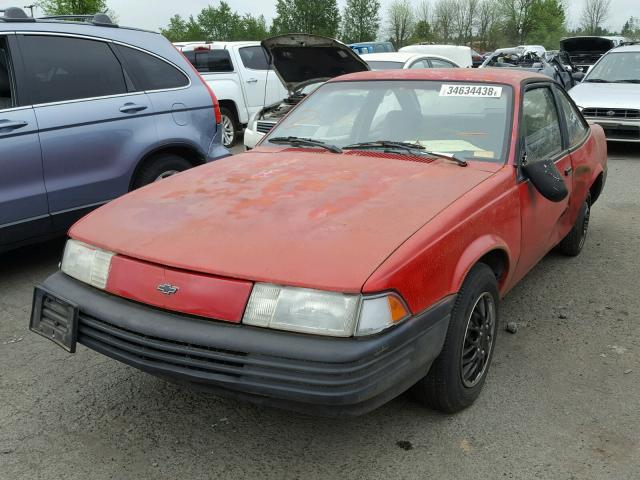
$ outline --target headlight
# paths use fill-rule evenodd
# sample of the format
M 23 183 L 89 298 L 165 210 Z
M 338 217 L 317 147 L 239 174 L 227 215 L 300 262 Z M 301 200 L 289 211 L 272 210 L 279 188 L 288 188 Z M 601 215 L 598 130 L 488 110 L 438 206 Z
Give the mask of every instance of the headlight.
M 104 289 L 107 283 L 111 262 L 114 254 L 110 252 L 102 250 L 74 240 L 68 240 L 66 244 L 61 265 L 61 270 L 66 274 L 78 280 L 100 289 Z
M 283 330 L 340 337 L 368 335 L 379 332 L 409 317 L 409 312 L 400 298 L 394 294 L 370 297 L 300 288 L 285 287 L 269 284 L 256 284 L 253 289 L 243 319 L 243 324 Z

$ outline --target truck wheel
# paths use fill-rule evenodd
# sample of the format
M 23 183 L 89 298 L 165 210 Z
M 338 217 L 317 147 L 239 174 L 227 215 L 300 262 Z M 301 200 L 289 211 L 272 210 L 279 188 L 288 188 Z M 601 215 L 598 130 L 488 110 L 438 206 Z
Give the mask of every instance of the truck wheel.
M 471 405 L 480 394 L 491 363 L 499 322 L 499 297 L 498 286 L 494 272 L 486 264 L 477 264 L 471 270 L 463 284 L 452 310 L 450 322 L 442 351 L 431 367 L 427 375 L 412 388 L 413 395 L 420 402 L 434 409 L 448 413 L 455 413 Z
M 238 121 L 235 114 L 230 110 L 224 107 L 220 108 L 222 120 L 221 124 L 223 145 L 228 148 L 229 148 L 235 145 L 239 130 Z
M 133 183 L 133 190 L 165 178 L 193 167 L 189 161 L 179 155 L 168 153 L 156 155 L 146 162 L 137 174 Z
M 558 246 L 558 250 L 562 253 L 568 256 L 575 256 L 579 255 L 583 248 L 585 243 L 588 231 L 591 207 L 591 200 L 589 195 L 582 206 L 575 224 L 567 236 L 562 240 Z

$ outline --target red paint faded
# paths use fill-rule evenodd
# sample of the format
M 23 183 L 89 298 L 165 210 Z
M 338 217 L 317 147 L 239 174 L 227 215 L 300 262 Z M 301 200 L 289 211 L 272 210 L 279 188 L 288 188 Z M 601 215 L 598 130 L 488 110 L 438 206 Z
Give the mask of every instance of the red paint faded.
M 340 155 L 310 151 L 287 152 L 285 148 L 265 151 L 238 155 L 192 170 L 134 192 L 103 207 L 77 223 L 69 233 L 72 237 L 126 256 L 179 269 L 235 278 L 348 292 L 359 292 L 367 279 L 390 254 L 433 217 L 502 167 L 480 161 L 464 169 L 444 159 L 429 163 L 354 155 Z
M 172 269 L 117 255 L 112 260 L 111 268 L 106 291 L 119 296 L 143 303 L 178 312 L 232 322 L 239 323 L 241 319 L 252 288 L 252 282 L 234 280 Z M 174 295 L 164 294 L 157 288 L 161 285 L 169 285 L 179 289 Z
M 588 140 L 557 162 L 560 171 L 572 169 L 574 173 L 565 179 L 570 195 L 564 202 L 552 203 L 542 197 L 530 182 L 518 178 L 516 164 L 522 83 L 526 80 L 550 81 L 544 76 L 498 69 L 452 69 L 367 72 L 342 77 L 333 81 L 398 79 L 412 80 L 484 81 L 511 85 L 514 90 L 513 126 L 509 156 L 505 166 L 472 160 L 466 169 L 444 159 L 424 163 L 374 152 L 331 154 L 319 150 L 265 147 L 194 169 L 127 195 L 90 214 L 71 228 L 71 237 L 118 253 L 107 289 L 113 293 L 174 310 L 238 321 L 254 280 L 334 291 L 372 293 L 394 289 L 405 299 L 412 312 L 420 312 L 445 297 L 458 292 L 470 268 L 487 254 L 502 255 L 506 264 L 499 284 L 503 295 L 570 231 L 590 188 L 606 168 L 606 142 L 601 128 L 592 127 Z M 178 285 L 197 285 L 185 300 L 160 298 L 153 290 L 159 280 Z M 208 287 L 219 293 L 223 279 L 237 279 L 226 294 L 210 297 Z M 218 298 L 233 303 L 226 312 L 215 311 Z

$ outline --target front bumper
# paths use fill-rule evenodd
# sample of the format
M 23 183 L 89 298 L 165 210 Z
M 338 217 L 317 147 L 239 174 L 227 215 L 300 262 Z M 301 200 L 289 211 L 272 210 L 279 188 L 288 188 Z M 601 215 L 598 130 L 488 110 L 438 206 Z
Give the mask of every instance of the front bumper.
M 619 142 L 640 142 L 640 121 L 636 120 L 630 120 L 616 119 L 608 120 L 601 117 L 585 117 L 590 124 L 595 124 L 599 125 L 603 128 L 606 137 L 608 141 Z
M 364 414 L 380 406 L 406 390 L 426 374 L 443 347 L 454 298 L 449 297 L 425 312 L 384 333 L 366 338 L 333 338 L 285 332 L 208 320 L 175 314 L 141 305 L 97 290 L 58 272 L 46 280 L 42 287 L 50 297 L 65 299 L 77 306 L 78 342 L 96 351 L 144 371 L 168 379 L 211 389 L 221 394 L 273 406 L 315 414 L 331 416 Z M 34 305 L 34 312 L 46 311 Z
M 244 144 L 247 149 L 253 149 L 262 138 L 266 135 L 262 133 L 247 127 L 244 132 Z

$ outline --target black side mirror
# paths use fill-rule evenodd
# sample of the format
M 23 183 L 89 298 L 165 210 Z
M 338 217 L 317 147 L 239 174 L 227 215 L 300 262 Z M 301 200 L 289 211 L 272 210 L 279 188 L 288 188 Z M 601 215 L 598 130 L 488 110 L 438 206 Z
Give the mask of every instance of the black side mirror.
M 583 72 L 577 71 L 579 72 L 574 72 L 572 73 L 572 77 L 575 81 L 580 82 L 584 79 L 585 75 Z
M 523 163 L 522 168 L 523 172 L 529 179 L 533 185 L 543 197 L 553 202 L 559 202 L 565 199 L 568 195 L 568 191 L 560 173 L 557 168 L 554 162 L 549 160 L 530 163 Z

